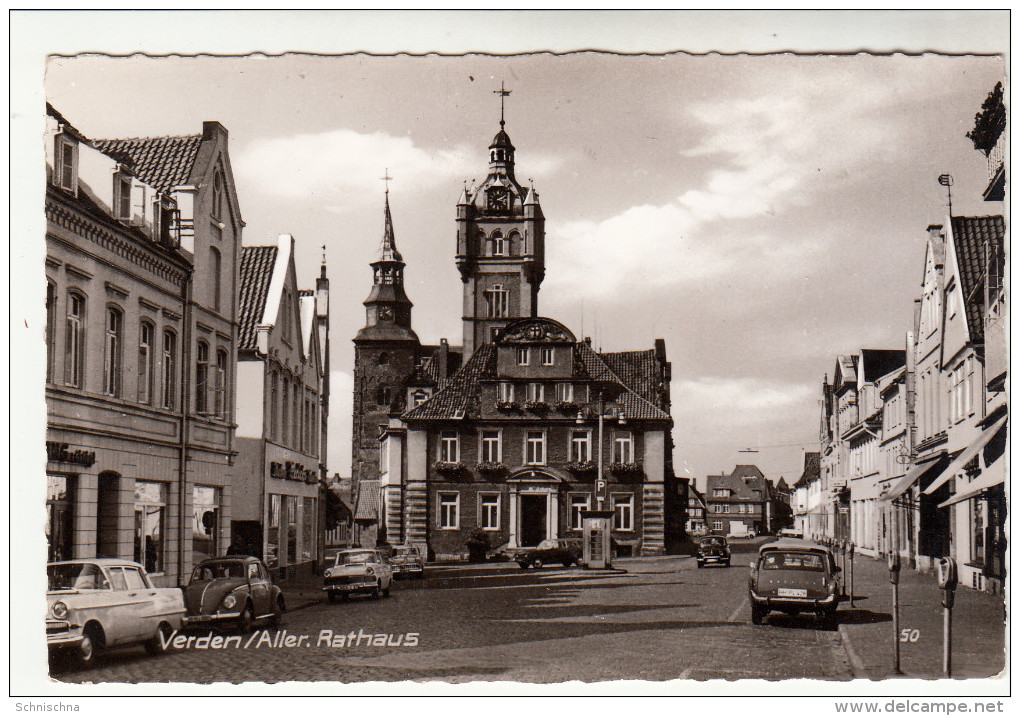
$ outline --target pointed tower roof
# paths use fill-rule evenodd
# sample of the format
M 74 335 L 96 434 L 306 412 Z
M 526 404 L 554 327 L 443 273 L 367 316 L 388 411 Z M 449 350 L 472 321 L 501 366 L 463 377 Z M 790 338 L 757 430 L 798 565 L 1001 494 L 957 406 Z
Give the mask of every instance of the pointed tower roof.
M 393 225 L 387 190 L 385 196 L 385 217 L 384 234 L 381 246 L 379 261 L 403 262 L 402 256 L 396 247 Z
M 502 127 L 502 121 L 501 123 L 501 128 L 492 141 L 489 147 L 490 149 L 497 148 L 515 149 L 506 131 Z

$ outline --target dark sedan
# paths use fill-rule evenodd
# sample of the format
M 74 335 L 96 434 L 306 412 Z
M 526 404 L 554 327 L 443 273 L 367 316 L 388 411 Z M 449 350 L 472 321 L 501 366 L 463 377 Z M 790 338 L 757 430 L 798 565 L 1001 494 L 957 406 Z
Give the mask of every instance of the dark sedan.
M 730 550 L 726 538 L 719 536 L 706 536 L 699 542 L 697 556 L 697 564 L 698 568 L 702 568 L 707 564 L 721 564 L 729 568 L 731 559 Z
M 548 539 L 543 541 L 535 548 L 522 551 L 517 555 L 516 560 L 522 569 L 530 567 L 540 568 L 546 564 L 560 564 L 568 568 L 576 564 L 580 564 L 582 548 L 581 539 Z

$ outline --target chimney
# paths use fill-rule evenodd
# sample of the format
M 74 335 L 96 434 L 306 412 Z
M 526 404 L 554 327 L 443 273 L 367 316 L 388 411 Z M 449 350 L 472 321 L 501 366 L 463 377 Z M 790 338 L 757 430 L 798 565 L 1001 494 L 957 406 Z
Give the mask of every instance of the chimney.
M 449 346 L 448 340 L 445 338 L 441 338 L 438 356 L 439 364 L 438 362 L 439 384 L 441 386 L 445 384 L 448 374 Z

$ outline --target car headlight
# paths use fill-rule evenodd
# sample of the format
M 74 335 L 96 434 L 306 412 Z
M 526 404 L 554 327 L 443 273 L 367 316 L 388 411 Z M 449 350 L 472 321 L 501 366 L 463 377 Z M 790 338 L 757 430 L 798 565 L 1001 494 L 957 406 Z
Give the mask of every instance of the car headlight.
M 58 619 L 63 619 L 67 616 L 69 611 L 67 605 L 61 601 L 57 601 L 52 605 L 51 610 L 54 617 Z
M 373 567 L 370 566 L 366 568 L 366 574 L 370 575 L 374 575 L 375 571 Z
M 228 609 L 232 608 L 236 605 L 237 601 L 233 594 L 229 594 L 222 600 L 222 606 Z

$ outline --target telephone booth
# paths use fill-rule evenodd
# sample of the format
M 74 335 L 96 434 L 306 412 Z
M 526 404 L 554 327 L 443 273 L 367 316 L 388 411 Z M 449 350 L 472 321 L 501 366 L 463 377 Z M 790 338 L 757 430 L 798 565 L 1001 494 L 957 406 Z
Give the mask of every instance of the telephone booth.
M 583 558 L 584 566 L 589 569 L 605 569 L 611 567 L 611 534 L 613 511 L 609 510 L 583 510 L 581 513 L 583 529 Z

